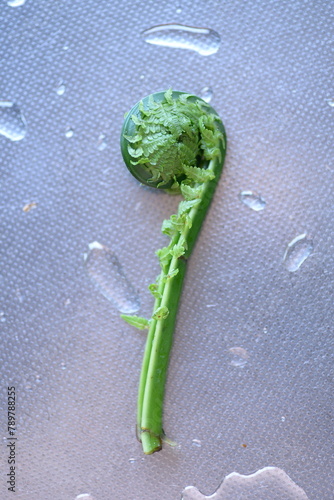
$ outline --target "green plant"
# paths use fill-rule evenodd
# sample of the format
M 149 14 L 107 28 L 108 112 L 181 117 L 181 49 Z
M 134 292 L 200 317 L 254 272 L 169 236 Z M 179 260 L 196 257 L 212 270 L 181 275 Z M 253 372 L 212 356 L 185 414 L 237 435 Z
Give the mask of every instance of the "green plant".
M 212 107 L 201 99 L 193 95 L 170 90 L 149 95 L 134 106 L 126 116 L 121 135 L 121 148 L 124 160 L 131 173 L 142 183 L 173 193 L 181 194 L 183 198 L 179 205 L 177 213 L 163 222 L 162 232 L 170 238 L 169 244 L 156 252 L 161 266 L 161 272 L 156 281 L 148 287 L 155 299 L 152 317 L 148 319 L 136 316 L 121 315 L 124 320 L 140 329 L 148 329 L 148 333 L 139 385 L 137 420 L 137 434 L 147 455 L 160 450 L 164 436 L 162 422 L 164 390 L 175 322 L 187 261 L 191 253 L 213 195 L 222 170 L 226 148 L 226 139 L 224 127 L 219 117 Z

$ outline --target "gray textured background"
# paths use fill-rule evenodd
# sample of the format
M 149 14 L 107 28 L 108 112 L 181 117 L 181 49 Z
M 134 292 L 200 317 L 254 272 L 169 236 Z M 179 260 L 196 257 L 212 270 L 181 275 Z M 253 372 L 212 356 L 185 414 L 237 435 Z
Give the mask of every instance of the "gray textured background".
M 269 465 L 280 467 L 314 500 L 332 500 L 333 384 L 333 136 L 333 11 L 330 1 L 131 1 L 27 0 L 24 6 L 14 8 L 0 1 L 0 99 L 17 103 L 27 120 L 26 137 L 15 143 L 0 134 L 1 232 L 1 433 L 6 437 L 5 398 L 7 384 L 16 385 L 18 396 L 18 495 L 21 500 L 72 500 L 81 493 L 91 493 L 95 500 L 178 500 L 185 486 L 194 485 L 207 495 L 212 494 L 226 475 L 234 471 L 247 475 Z M 97 240 L 113 251 L 141 298 L 141 315 L 150 315 L 153 300 L 146 288 L 159 271 L 154 251 L 166 242 L 160 231 L 161 221 L 176 210 L 178 199 L 139 186 L 123 165 L 118 141 L 124 113 L 140 98 L 152 92 L 170 87 L 199 95 L 205 85 L 213 88 L 212 106 L 220 113 L 228 133 L 228 152 L 223 177 L 189 265 L 177 326 L 166 395 L 164 430 L 179 445 L 145 458 L 134 436 L 137 387 L 145 336 L 122 322 L 116 308 L 90 282 L 83 259 L 89 243 Z M 166 22 L 213 28 L 222 36 L 219 52 L 206 57 L 195 52 L 146 44 L 140 34 L 143 30 Z M 314 250 L 296 273 L 290 273 L 282 262 L 287 243 L 303 232 L 313 241 Z M 259 192 L 267 202 L 264 210 L 257 213 L 239 201 L 239 192 L 248 189 Z M 1 498 L 6 498 L 6 452 L 5 440 L 1 449 Z M 236 360 L 229 349 L 242 346 L 249 358 Z M 66 90 L 61 96 L 56 93 L 62 80 Z M 28 213 L 22 210 L 27 203 L 37 203 Z M 69 127 L 74 131 L 71 139 L 64 136 Z M 105 148 L 101 147 L 101 134 L 105 135 Z

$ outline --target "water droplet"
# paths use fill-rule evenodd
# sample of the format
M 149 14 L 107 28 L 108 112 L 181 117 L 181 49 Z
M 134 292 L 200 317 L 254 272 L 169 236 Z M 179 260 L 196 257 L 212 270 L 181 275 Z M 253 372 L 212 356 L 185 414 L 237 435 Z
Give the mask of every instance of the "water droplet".
M 306 234 L 301 234 L 292 240 L 287 246 L 283 259 L 284 264 L 286 268 L 289 272 L 294 272 L 298 270 L 306 259 L 312 253 L 313 249 L 313 243 L 311 239 L 308 239 Z
M 330 107 L 334 107 L 334 98 L 329 98 L 331 99 L 326 99 L 327 103 Z
M 200 96 L 204 101 L 208 103 L 211 102 L 213 95 L 213 91 L 212 89 L 208 87 L 203 87 L 200 93 Z
M 91 279 L 101 292 L 108 300 L 112 301 L 121 313 L 131 314 L 139 310 L 140 306 L 139 299 L 132 285 L 128 280 L 118 259 L 114 253 L 107 247 L 97 242 L 94 242 L 89 245 L 89 251 L 85 259 L 86 267 L 88 273 Z
M 24 117 L 19 107 L 15 103 L 8 101 L 0 101 L 0 134 L 13 141 L 18 141 L 24 138 L 26 134 L 26 122 Z
M 182 8 L 177 8 L 176 11 L 177 15 L 178 14 L 182 13 Z
M 245 366 L 246 365 L 249 358 L 249 354 L 248 354 L 247 350 L 241 347 L 233 347 L 228 349 L 233 359 L 230 361 L 230 365 L 235 367 L 239 367 L 240 368 Z
M 201 447 L 202 445 L 201 441 L 197 439 L 192 439 L 192 445 L 195 447 Z
M 0 322 L 5 323 L 3 322 L 7 322 L 6 321 L 5 313 L 2 311 L 0 311 Z
M 74 130 L 73 129 L 69 127 L 69 128 L 66 129 L 65 134 L 66 138 L 70 138 L 73 137 L 74 133 Z
M 135 458 L 129 458 L 129 463 L 135 463 L 137 459 Z
M 21 6 L 25 4 L 26 0 L 8 0 L 7 3 L 8 6 L 13 7 L 17 7 Z
M 285 422 L 286 418 L 285 416 L 282 416 L 281 419 L 282 422 Z
M 247 190 L 240 192 L 239 197 L 242 202 L 243 203 L 247 206 L 255 211 L 260 211 L 264 209 L 266 205 L 266 202 L 261 196 L 254 192 Z
M 66 87 L 63 81 L 61 80 L 59 80 L 57 86 L 55 90 L 56 90 L 57 95 L 61 96 L 65 93 L 66 89 Z
M 98 138 L 97 147 L 99 151 L 103 151 L 107 147 L 107 143 L 106 136 L 104 134 L 100 134 Z
M 244 498 L 248 500 L 278 500 L 308 500 L 306 493 L 281 469 L 276 467 L 265 467 L 250 475 L 242 475 L 236 472 L 229 474 L 213 495 L 207 496 L 203 495 L 196 487 L 192 486 L 186 487 L 182 495 L 182 500 L 204 500 L 208 499 L 223 500 L 234 500 L 237 498 Z
M 93 496 L 87 493 L 82 493 L 84 494 L 80 494 L 75 497 L 75 500 L 94 500 Z
M 67 367 L 65 362 L 61 362 L 60 366 L 62 370 L 66 370 Z
M 187 26 L 176 24 L 157 25 L 141 33 L 146 42 L 151 44 L 175 48 L 194 50 L 201 55 L 206 56 L 216 53 L 218 50 L 221 42 L 220 35 L 214 30 L 207 28 L 200 28 Z

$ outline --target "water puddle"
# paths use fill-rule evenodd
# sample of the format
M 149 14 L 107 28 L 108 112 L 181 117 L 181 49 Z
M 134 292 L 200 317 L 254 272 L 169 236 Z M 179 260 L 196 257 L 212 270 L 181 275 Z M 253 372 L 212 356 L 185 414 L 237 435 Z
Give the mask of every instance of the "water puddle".
M 307 234 L 301 234 L 292 240 L 287 246 L 283 259 L 284 264 L 286 268 L 289 272 L 293 272 L 297 271 L 312 252 L 313 250 L 313 243 L 311 239 L 307 238 Z
M 255 211 L 260 211 L 264 209 L 266 205 L 266 201 L 258 194 L 252 191 L 247 190 L 245 191 L 240 192 L 239 197 L 239 198 L 243 204 L 244 204 L 250 208 Z
M 18 141 L 24 138 L 26 134 L 26 122 L 24 117 L 19 107 L 15 103 L 8 101 L 0 101 L 0 134 L 4 136 L 12 141 Z
M 89 245 L 89 250 L 85 257 L 85 261 L 86 269 L 91 280 L 97 287 L 104 297 L 111 301 L 121 313 L 127 314 L 131 314 L 139 310 L 140 306 L 140 301 L 132 285 L 127 278 L 117 257 L 109 248 L 95 241 Z
M 94 500 L 93 496 L 87 493 L 82 493 L 84 494 L 80 494 L 75 497 L 75 500 Z
M 7 3 L 8 6 L 13 7 L 17 7 L 21 6 L 25 4 L 26 0 L 8 0 Z
M 207 28 L 202 28 L 187 26 L 179 24 L 167 24 L 155 26 L 142 32 L 142 38 L 148 43 L 161 46 L 192 50 L 203 56 L 207 56 L 216 53 L 220 47 L 221 39 L 219 34 L 214 30 Z
M 266 467 L 250 475 L 244 475 L 234 472 L 225 477 L 224 481 L 212 495 L 206 496 L 193 486 L 186 487 L 182 494 L 182 500 L 278 500 L 309 500 L 304 490 L 297 485 L 282 469 L 275 467 Z

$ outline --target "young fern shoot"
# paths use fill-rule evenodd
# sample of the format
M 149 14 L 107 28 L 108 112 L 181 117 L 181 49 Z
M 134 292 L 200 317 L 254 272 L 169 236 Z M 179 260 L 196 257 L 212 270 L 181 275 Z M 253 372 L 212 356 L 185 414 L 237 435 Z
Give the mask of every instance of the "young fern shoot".
M 187 261 L 192 251 L 219 179 L 224 161 L 226 148 L 225 130 L 220 118 L 211 106 L 201 99 L 193 95 L 169 90 L 148 96 L 138 103 L 134 107 L 126 116 L 121 135 L 121 147 L 124 160 L 131 173 L 141 182 L 149 186 L 159 188 L 171 193 L 179 193 L 184 197 L 179 205 L 177 213 L 162 223 L 162 232 L 170 238 L 168 245 L 156 251 L 160 264 L 161 272 L 155 283 L 150 285 L 149 289 L 155 299 L 152 317 L 147 319 L 136 316 L 122 315 L 123 320 L 140 329 L 148 329 L 146 344 L 139 385 L 137 412 L 137 436 L 142 443 L 144 454 L 150 454 L 161 449 L 164 436 L 162 425 L 164 391 L 176 317 Z

